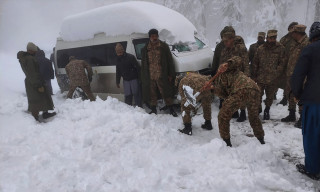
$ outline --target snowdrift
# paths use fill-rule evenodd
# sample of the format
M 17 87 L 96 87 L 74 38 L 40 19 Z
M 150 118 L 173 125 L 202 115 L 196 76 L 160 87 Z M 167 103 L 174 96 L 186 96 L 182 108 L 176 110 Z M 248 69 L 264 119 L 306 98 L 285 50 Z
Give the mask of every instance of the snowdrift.
M 119 3 L 95 9 L 79 14 L 67 17 L 63 21 L 60 34 L 62 39 L 65 41 L 72 41 L 83 40 L 93 38 L 95 34 L 104 32 L 107 36 L 128 35 L 135 33 L 147 33 L 151 28 L 155 28 L 159 30 L 160 39 L 166 40 L 168 43 L 189 42 L 194 42 L 194 33 L 196 32 L 196 28 L 191 22 L 178 12 L 157 4 L 146 2 L 139 2 L 134 1 L 130 2 Z

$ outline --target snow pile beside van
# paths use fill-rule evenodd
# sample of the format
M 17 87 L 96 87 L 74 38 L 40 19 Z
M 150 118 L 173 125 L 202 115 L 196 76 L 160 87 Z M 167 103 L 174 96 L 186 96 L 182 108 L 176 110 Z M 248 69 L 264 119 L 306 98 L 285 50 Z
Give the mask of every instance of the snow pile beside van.
M 146 2 L 138 2 L 134 1 L 132 2 L 118 3 L 92 10 L 65 18 L 62 24 L 60 35 L 64 41 L 71 41 L 84 40 L 93 38 L 95 34 L 104 32 L 107 36 L 128 35 L 135 33 L 147 33 L 151 28 L 155 28 L 159 30 L 160 39 L 165 40 L 169 43 L 188 42 L 194 42 L 194 33 L 197 31 L 193 24 L 178 12 L 157 4 Z

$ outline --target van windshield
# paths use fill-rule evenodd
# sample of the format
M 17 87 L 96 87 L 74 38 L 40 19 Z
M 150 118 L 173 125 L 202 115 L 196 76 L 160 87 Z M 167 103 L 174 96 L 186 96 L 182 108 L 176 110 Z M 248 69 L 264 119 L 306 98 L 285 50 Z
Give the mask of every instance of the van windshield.
M 185 52 L 196 51 L 204 48 L 205 46 L 205 45 L 202 41 L 195 37 L 195 42 L 188 43 L 182 44 L 184 43 L 171 45 L 172 48 L 170 49 L 173 51 L 181 52 Z

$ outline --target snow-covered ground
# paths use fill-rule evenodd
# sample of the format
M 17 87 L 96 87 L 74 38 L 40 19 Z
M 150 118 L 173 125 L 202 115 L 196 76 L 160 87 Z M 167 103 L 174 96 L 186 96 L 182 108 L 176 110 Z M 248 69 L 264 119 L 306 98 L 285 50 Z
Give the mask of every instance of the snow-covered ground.
M 99 99 L 95 102 L 65 99 L 65 94 L 60 94 L 54 81 L 55 94 L 53 98 L 57 115 L 46 123 L 37 123 L 27 111 L 27 100 L 24 89 L 23 76 L 18 61 L 10 55 L 0 55 L 1 60 L 11 66 L 7 72 L 0 70 L 1 83 L 0 116 L 0 192 L 19 192 L 24 191 L 41 192 L 46 191 L 59 192 L 70 191 L 74 192 L 123 191 L 261 191 L 315 191 L 320 189 L 319 185 L 296 171 L 295 164 L 303 161 L 303 154 L 301 130 L 294 128 L 292 124 L 281 123 L 279 119 L 287 115 L 286 107 L 274 105 L 280 100 L 274 102 L 271 112 L 271 120 L 263 124 L 266 135 L 266 145 L 261 145 L 254 137 L 248 137 L 252 132 L 248 122 L 238 123 L 232 120 L 231 129 L 233 148 L 226 147 L 224 142 L 220 139 L 217 122 L 218 106 L 217 101 L 212 104 L 212 113 L 214 130 L 210 131 L 201 130 L 200 125 L 204 121 L 201 115 L 195 116 L 193 120 L 194 135 L 190 136 L 181 134 L 176 130 L 183 127 L 181 117 L 175 118 L 167 114 L 153 115 L 147 114 L 144 109 L 131 107 L 113 98 L 109 98 L 104 101 Z M 282 91 L 278 91 L 278 98 L 281 99 Z M 12 81 L 12 85 L 4 83 Z

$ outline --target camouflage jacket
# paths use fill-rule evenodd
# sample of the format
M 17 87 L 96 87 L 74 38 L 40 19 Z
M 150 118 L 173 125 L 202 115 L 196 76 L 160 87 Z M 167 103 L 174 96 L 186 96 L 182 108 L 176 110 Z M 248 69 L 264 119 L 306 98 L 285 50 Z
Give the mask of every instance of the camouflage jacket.
M 88 77 L 90 79 L 92 77 L 93 73 L 91 66 L 86 62 L 84 60 L 80 60 L 74 59 L 75 60 L 71 60 L 66 66 L 65 69 L 70 81 L 70 85 L 73 86 L 84 86 L 89 85 L 89 84 Z M 85 68 L 87 70 L 88 76 L 87 78 L 87 76 L 85 72 Z
M 294 70 L 296 63 L 303 48 L 309 44 L 308 38 L 306 34 L 299 42 L 295 41 L 294 45 L 291 48 L 289 57 L 287 65 L 286 74 L 287 77 L 290 77 L 292 74 Z
M 182 78 L 179 84 L 179 88 L 178 88 L 180 96 L 181 96 L 181 103 L 183 104 L 186 102 L 186 98 L 184 94 L 183 87 L 184 86 L 188 86 L 193 89 L 193 95 L 200 91 L 205 84 L 206 82 L 210 80 L 211 76 L 206 76 L 195 73 L 189 73 L 188 75 Z M 205 90 L 207 91 L 203 91 L 197 98 L 197 101 L 199 101 L 205 97 L 211 97 L 211 94 L 210 90 Z
M 150 75 L 150 79 L 153 80 L 158 80 L 161 76 L 161 72 L 160 55 L 160 42 L 159 40 L 156 44 L 148 43 L 147 49 L 148 51 L 149 67 Z
M 221 74 L 214 82 L 214 86 L 215 94 L 216 94 L 221 98 L 225 99 L 230 95 L 237 94 L 238 91 L 244 89 L 248 89 L 255 90 L 260 92 L 260 90 L 258 86 L 252 79 L 247 76 L 241 71 L 239 69 L 242 64 L 242 59 L 239 57 L 232 57 L 232 58 L 228 60 L 228 67 L 227 71 Z
M 252 78 L 256 80 L 256 82 L 264 84 L 271 84 L 275 83 L 276 79 L 280 77 L 284 70 L 285 64 L 285 59 L 284 57 L 285 53 L 285 49 L 283 45 L 276 41 L 276 45 L 270 47 L 268 43 L 266 43 L 258 48 L 254 57 L 252 65 Z
M 221 52 L 220 61 L 220 65 L 223 63 L 227 62 L 228 60 L 229 59 L 234 56 L 238 56 L 242 58 L 242 64 L 239 66 L 241 71 L 248 76 L 250 75 L 249 62 L 248 55 L 246 47 L 242 44 L 236 44 L 231 48 L 224 47 Z
M 290 51 L 295 44 L 295 40 L 292 37 L 290 33 L 287 34 L 281 38 L 279 42 L 285 47 L 285 61 L 286 65 L 285 67 L 287 66 L 288 58 L 289 60 Z
M 265 42 L 261 43 L 256 42 L 256 43 L 250 45 L 248 56 L 249 58 L 249 62 L 252 63 L 254 56 L 259 46 L 263 45 Z

